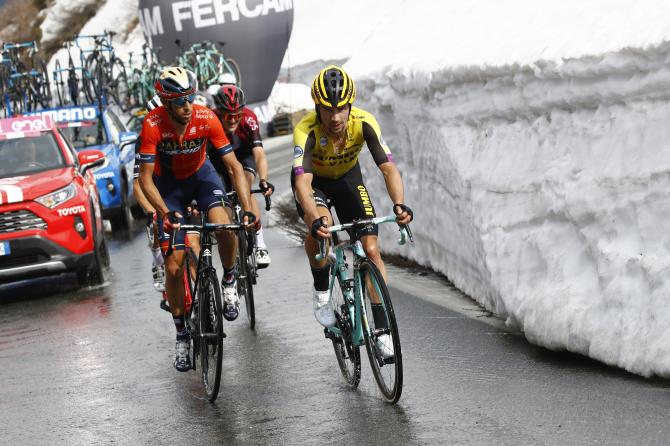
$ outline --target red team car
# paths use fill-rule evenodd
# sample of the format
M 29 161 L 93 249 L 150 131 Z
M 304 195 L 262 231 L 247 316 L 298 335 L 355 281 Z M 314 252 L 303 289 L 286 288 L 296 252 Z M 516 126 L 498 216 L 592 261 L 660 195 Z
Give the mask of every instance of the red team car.
M 103 270 L 110 262 L 103 230 L 98 193 L 91 168 L 104 164 L 105 156 L 100 150 L 89 150 L 78 153 L 47 115 L 0 120 L 0 283 L 44 275 L 73 271 L 78 273 L 81 283 L 99 284 L 104 278 Z

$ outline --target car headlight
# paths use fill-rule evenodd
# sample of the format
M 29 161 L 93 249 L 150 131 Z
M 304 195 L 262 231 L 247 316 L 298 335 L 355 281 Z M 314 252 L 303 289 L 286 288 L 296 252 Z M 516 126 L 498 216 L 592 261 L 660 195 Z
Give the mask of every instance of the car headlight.
M 65 187 L 50 193 L 34 199 L 39 203 L 49 208 L 53 208 L 58 206 L 63 203 L 73 198 L 76 194 L 76 188 L 74 182 Z

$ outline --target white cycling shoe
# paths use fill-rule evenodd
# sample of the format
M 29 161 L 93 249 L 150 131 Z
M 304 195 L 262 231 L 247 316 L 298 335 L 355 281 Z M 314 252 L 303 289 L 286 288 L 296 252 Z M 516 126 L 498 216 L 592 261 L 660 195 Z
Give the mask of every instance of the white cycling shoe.
M 327 328 L 334 326 L 336 322 L 333 307 L 330 301 L 329 291 L 318 291 L 313 288 L 313 305 L 314 315 L 317 321 L 323 326 Z
M 391 336 L 388 334 L 383 334 L 378 336 L 376 340 L 376 344 L 383 358 L 386 359 L 392 358 L 394 355 L 394 348 Z
M 240 308 L 239 297 L 237 291 L 236 281 L 232 282 L 233 283 L 227 284 L 222 282 L 223 297 L 224 303 L 223 315 L 226 320 L 231 321 L 236 320 L 239 314 L 239 306 Z
M 268 249 L 261 249 L 259 248 L 256 253 L 256 262 L 257 266 L 259 269 L 266 268 L 270 265 L 271 261 L 271 259 L 267 250 Z

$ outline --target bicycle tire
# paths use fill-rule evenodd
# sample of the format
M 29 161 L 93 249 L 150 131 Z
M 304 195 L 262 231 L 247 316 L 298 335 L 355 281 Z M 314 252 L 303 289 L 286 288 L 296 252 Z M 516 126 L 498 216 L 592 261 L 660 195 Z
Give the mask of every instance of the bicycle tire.
M 247 253 L 248 249 L 247 245 L 246 234 L 243 230 L 237 232 L 238 243 L 237 258 L 236 257 L 238 275 L 237 282 L 237 286 L 238 296 L 245 301 L 247 319 L 251 330 L 255 330 L 255 306 L 251 276 L 247 258 Z
M 331 302 L 334 309 L 336 321 L 336 327 L 340 330 L 341 336 L 332 335 L 331 339 L 339 367 L 343 377 L 348 386 L 352 389 L 356 389 L 360 383 L 361 371 L 361 366 L 360 347 L 354 345 L 351 341 L 351 334 L 352 328 L 348 302 L 347 304 L 339 277 L 334 280 L 333 285 L 330 291 Z
M 200 274 L 198 291 L 199 321 L 199 349 L 201 361 L 201 378 L 209 401 L 214 402 L 218 396 L 221 380 L 221 373 L 223 353 L 223 322 L 221 293 L 217 276 L 213 268 L 208 268 Z
M 401 347 L 396 320 L 389 292 L 382 275 L 374 263 L 367 258 L 360 263 L 358 271 L 358 277 L 362 300 L 365 310 L 363 314 L 363 320 L 364 333 L 369 362 L 379 389 L 383 396 L 385 401 L 392 404 L 398 401 L 402 392 L 403 379 L 402 356 Z M 371 304 L 373 294 L 377 295 L 384 311 L 386 327 L 377 327 L 373 316 Z M 390 334 L 393 350 L 393 355 L 384 359 L 377 345 L 378 336 Z
M 116 57 L 111 61 L 110 70 L 111 78 L 108 80 L 109 84 L 108 88 L 109 92 L 121 109 L 123 111 L 127 111 L 130 109 L 129 90 L 127 74 L 123 63 L 120 58 Z
M 53 97 L 46 64 L 39 53 L 33 53 L 32 60 L 33 69 L 39 72 L 39 76 L 33 80 L 39 93 L 38 103 L 45 108 L 51 107 Z
M 53 77 L 54 88 L 56 91 L 56 95 L 57 103 L 59 107 L 63 107 L 65 102 L 65 97 L 64 82 L 62 79 L 62 74 L 60 61 L 57 59 L 55 63 L 53 74 L 52 79 Z
M 232 70 L 232 73 L 235 77 L 237 82 L 237 86 L 241 88 L 242 88 L 242 84 L 241 71 L 239 64 L 234 59 L 230 58 L 226 58 L 225 60 Z

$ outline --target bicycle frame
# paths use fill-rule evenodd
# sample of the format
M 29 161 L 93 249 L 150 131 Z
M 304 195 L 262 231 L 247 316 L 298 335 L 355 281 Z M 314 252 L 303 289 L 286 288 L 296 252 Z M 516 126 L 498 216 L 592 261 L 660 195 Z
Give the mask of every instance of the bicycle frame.
M 359 266 L 362 261 L 367 258 L 360 240 L 355 239 L 337 243 L 332 249 L 332 253 L 325 254 L 325 243 L 321 240 L 320 253 L 316 255 L 317 260 L 327 259 L 331 264 L 331 275 L 329 286 L 331 301 L 335 280 L 339 281 L 345 299 L 348 305 L 350 323 L 352 328 L 351 335 L 351 343 L 355 346 L 362 346 L 365 341 L 365 335 L 370 335 L 369 325 L 363 326 L 363 321 L 367 321 L 367 316 L 363 303 L 362 291 L 363 287 L 359 271 Z M 331 226 L 327 229 L 332 233 L 364 225 L 396 222 L 396 216 L 386 216 L 344 224 Z M 353 277 L 349 277 L 348 268 L 345 257 L 345 251 L 350 248 L 354 256 Z M 407 239 L 412 240 L 412 234 L 407 225 L 401 226 L 399 244 L 405 244 Z M 336 325 L 327 329 L 327 331 L 339 337 L 343 337 L 343 333 Z
M 349 317 L 352 329 L 351 334 L 351 343 L 355 346 L 362 346 L 364 343 L 364 335 L 363 320 L 367 321 L 367 316 L 365 313 L 365 309 L 362 304 L 362 299 L 360 277 L 358 270 L 358 264 L 361 260 L 366 258 L 361 242 L 357 240 L 353 243 L 348 241 L 340 243 L 333 248 L 335 259 L 333 264 L 329 286 L 331 294 L 331 300 L 335 280 L 339 280 L 345 299 L 348 305 Z M 345 258 L 345 250 L 350 247 L 354 255 L 354 268 L 353 266 L 354 277 L 350 278 L 348 274 L 348 268 Z M 342 338 L 344 333 L 336 326 L 328 328 L 328 331 Z M 366 324 L 365 330 L 369 335 L 369 328 Z

